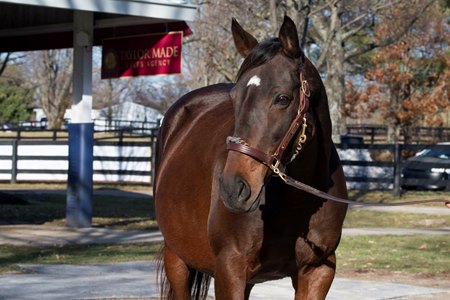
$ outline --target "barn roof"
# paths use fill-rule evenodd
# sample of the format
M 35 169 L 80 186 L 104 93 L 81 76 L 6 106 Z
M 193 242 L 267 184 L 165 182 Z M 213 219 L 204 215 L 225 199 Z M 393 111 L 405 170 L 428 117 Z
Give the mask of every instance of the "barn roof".
M 0 0 L 0 52 L 7 52 L 65 48 L 73 47 L 73 11 L 89 11 L 94 13 L 94 45 L 100 45 L 103 38 L 147 33 L 151 32 L 184 31 L 185 35 L 192 33 L 184 21 L 191 21 L 196 17 L 197 7 L 188 3 L 188 1 L 138 0 Z

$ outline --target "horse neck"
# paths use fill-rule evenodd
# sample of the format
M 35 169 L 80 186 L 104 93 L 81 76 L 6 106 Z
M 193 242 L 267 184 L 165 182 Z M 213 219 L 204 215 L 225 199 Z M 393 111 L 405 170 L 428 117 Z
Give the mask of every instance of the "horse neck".
M 320 189 L 326 188 L 328 175 L 328 164 L 324 150 L 319 138 L 316 135 L 309 143 L 305 145 L 303 149 L 292 163 L 287 166 L 286 170 L 288 175 L 304 183 Z

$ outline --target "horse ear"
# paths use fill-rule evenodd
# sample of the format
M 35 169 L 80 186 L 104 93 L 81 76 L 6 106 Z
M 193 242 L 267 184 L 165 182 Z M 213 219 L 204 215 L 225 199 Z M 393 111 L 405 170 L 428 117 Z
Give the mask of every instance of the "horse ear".
M 258 43 L 258 42 L 252 35 L 245 31 L 237 21 L 234 17 L 232 20 L 232 24 L 231 28 L 234 41 L 234 42 L 239 53 L 245 58 L 249 53 Z
M 300 49 L 298 36 L 296 26 L 292 19 L 285 15 L 283 23 L 280 29 L 279 36 L 280 41 L 284 52 L 287 56 L 294 58 L 299 58 L 301 54 L 301 49 Z

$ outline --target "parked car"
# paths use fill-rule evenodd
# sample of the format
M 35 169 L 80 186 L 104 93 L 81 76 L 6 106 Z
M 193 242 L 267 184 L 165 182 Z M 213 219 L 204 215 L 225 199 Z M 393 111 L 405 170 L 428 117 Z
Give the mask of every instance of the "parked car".
M 440 143 L 433 147 L 426 148 L 419 152 L 413 157 L 407 160 L 402 168 L 401 175 L 402 178 L 401 185 L 403 189 L 422 189 L 441 190 L 445 189 L 450 190 L 450 143 Z

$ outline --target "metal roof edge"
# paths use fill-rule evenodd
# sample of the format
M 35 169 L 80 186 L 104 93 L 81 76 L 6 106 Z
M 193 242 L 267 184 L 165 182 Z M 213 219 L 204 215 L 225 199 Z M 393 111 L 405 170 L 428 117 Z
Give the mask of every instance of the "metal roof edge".
M 194 21 L 197 15 L 197 7 L 196 5 L 165 1 L 145 0 L 0 0 L 0 3 L 6 3 L 28 5 L 66 9 L 79 10 L 97 12 L 145 17 L 174 20 Z

